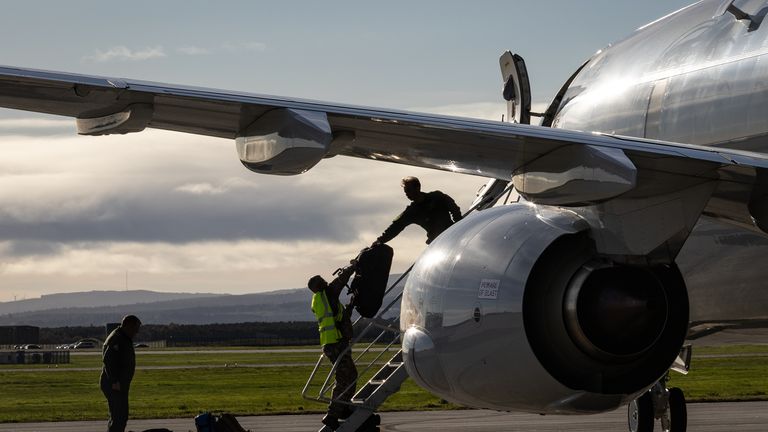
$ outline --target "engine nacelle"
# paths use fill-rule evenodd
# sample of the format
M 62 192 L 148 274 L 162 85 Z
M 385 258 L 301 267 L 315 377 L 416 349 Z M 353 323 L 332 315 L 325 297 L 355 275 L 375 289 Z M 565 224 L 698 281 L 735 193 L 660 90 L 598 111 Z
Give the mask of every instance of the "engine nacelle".
M 422 386 L 449 401 L 480 408 L 548 413 L 590 413 L 616 409 L 654 384 L 670 367 L 682 346 L 688 327 L 688 301 L 684 282 L 676 266 L 619 266 L 597 255 L 590 237 L 590 227 L 575 213 L 559 208 L 519 204 L 484 210 L 456 224 L 437 238 L 419 258 L 406 283 L 401 310 L 404 360 L 410 376 Z
M 328 154 L 333 137 L 326 113 L 284 108 L 268 111 L 246 128 L 236 139 L 236 148 L 241 162 L 250 170 L 258 173 L 282 175 L 292 175 L 304 173 L 315 165 Z

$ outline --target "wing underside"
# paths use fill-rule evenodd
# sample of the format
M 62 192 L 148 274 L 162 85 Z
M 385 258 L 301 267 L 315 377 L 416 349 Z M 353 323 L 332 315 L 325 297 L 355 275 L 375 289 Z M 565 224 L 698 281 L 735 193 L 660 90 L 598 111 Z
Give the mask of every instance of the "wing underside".
M 752 225 L 749 204 L 754 195 L 759 172 L 768 167 L 768 158 L 761 154 L 716 148 L 526 125 L 363 107 L 200 88 L 5 67 L 0 67 L 0 106 L 77 118 L 79 133 L 95 135 L 136 132 L 148 127 L 238 140 L 238 148 L 245 165 L 257 171 L 290 174 L 304 172 L 324 157 L 341 155 L 378 160 L 514 181 L 516 187 L 531 201 L 555 205 L 578 205 L 612 199 L 618 196 L 646 195 L 695 181 L 716 181 L 718 185 L 704 212 L 711 216 Z M 247 158 L 256 153 L 257 163 Z

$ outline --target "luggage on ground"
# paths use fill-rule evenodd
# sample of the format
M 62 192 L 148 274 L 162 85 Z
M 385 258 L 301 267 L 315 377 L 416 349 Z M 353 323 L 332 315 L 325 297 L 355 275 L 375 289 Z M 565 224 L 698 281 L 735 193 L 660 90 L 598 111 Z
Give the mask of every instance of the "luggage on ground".
M 197 432 L 214 432 L 214 428 L 215 418 L 213 414 L 207 412 L 197 415 L 194 420 Z
M 379 244 L 363 249 L 357 259 L 356 273 L 351 283 L 350 289 L 353 294 L 354 298 L 352 303 L 360 315 L 367 318 L 374 317 L 382 305 L 384 295 L 387 285 L 393 257 L 393 249 L 385 244 Z
M 197 428 L 197 432 L 249 432 L 241 426 L 234 415 L 227 413 L 216 415 L 206 412 L 195 417 L 195 424 Z
M 219 416 L 217 416 L 217 420 L 215 424 L 215 432 L 248 432 L 239 423 L 234 415 L 226 413 L 224 413 Z

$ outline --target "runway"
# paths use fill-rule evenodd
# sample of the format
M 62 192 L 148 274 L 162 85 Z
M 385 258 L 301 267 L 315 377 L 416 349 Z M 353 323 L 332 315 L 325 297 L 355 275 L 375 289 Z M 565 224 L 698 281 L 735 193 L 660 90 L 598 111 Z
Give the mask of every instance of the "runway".
M 622 408 L 614 412 L 587 416 L 541 416 L 533 414 L 509 413 L 481 410 L 382 412 L 381 432 L 486 432 L 515 431 L 558 432 L 563 431 L 588 432 L 626 431 L 626 409 Z M 742 432 L 763 432 L 768 430 L 768 402 L 732 402 L 728 403 L 701 403 L 688 405 L 688 430 L 692 432 L 723 432 L 736 430 Z M 239 417 L 240 423 L 252 432 L 310 432 L 319 430 L 321 414 L 299 415 Z M 19 424 L 0 424 L 0 432 L 104 432 L 106 421 L 88 422 L 35 423 Z M 195 431 L 193 419 L 180 419 L 137 420 L 128 422 L 128 430 L 139 431 L 154 428 L 167 428 L 177 432 Z M 656 430 L 661 430 L 657 423 Z

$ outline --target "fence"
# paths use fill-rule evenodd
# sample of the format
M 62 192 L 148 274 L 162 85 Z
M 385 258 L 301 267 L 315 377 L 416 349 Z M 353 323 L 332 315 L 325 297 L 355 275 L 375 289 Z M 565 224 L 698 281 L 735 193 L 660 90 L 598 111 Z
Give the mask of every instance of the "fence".
M 19 350 L 17 351 L 0 351 L 0 364 L 65 364 L 70 363 L 70 352 L 65 350 L 48 351 L 42 350 Z

